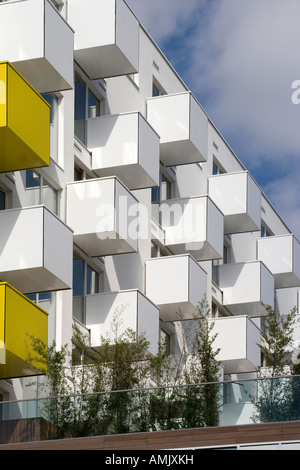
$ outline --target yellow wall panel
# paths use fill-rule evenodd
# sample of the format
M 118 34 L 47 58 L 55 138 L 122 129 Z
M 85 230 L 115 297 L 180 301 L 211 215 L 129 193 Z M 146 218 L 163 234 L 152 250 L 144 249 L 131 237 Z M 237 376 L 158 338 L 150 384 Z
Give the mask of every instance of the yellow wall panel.
M 3 102 L 0 109 L 0 172 L 14 171 L 25 169 L 49 166 L 50 162 L 50 106 L 31 86 L 17 71 L 13 66 L 7 62 L 0 62 L 0 96 Z
M 5 349 L 5 290 L 1 289 L 0 290 L 0 364 L 5 364 L 6 360 Z
M 46 371 L 42 369 L 40 360 L 33 361 L 29 361 L 29 357 L 35 357 L 38 355 L 33 350 L 31 336 L 42 341 L 46 346 L 48 339 L 48 314 L 42 309 L 7 283 L 0 283 L 0 308 L 1 306 L 0 318 L 4 318 L 5 364 L 0 364 L 0 379 L 18 377 L 23 377 L 33 375 L 38 375 Z
M 6 116 L 7 116 L 6 112 L 7 108 L 6 106 L 7 100 L 7 67 L 1 66 L 1 63 L 0 66 L 0 126 L 6 126 L 7 124 Z

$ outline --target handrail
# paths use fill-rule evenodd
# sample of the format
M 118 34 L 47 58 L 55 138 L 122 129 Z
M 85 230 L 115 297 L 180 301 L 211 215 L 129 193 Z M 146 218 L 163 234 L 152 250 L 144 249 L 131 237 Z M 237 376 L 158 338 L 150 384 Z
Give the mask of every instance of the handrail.
M 166 389 L 175 389 L 191 387 L 197 387 L 211 385 L 224 385 L 235 384 L 240 385 L 244 382 L 255 382 L 268 380 L 300 378 L 300 375 L 283 375 L 285 376 L 267 377 L 260 377 L 249 379 L 240 379 L 228 381 L 224 381 L 206 382 L 191 384 L 180 384 L 172 385 L 154 386 L 150 387 L 129 389 L 115 390 L 110 390 L 98 392 L 93 392 L 81 394 L 55 395 L 51 395 L 43 397 L 31 398 L 16 400 L 0 401 L 0 407 L 2 404 L 19 403 L 30 402 L 51 399 L 58 399 L 69 398 L 84 397 L 98 395 L 103 395 L 119 393 L 141 392 L 154 391 Z

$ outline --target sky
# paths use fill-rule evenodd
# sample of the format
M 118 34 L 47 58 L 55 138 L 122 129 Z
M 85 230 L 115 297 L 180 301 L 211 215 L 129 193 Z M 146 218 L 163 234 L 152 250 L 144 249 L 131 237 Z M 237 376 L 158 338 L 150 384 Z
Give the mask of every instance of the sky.
M 202 106 L 230 146 L 252 175 L 290 229 L 300 241 L 300 36 L 300 0 L 125 0 Z

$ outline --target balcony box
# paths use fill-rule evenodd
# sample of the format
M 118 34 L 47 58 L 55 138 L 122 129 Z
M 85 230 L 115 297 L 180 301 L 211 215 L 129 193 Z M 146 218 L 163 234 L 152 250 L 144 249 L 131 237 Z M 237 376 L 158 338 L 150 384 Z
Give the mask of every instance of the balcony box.
M 163 321 L 172 321 L 193 319 L 194 315 L 198 312 L 197 307 L 199 303 L 207 293 L 207 274 L 191 255 L 179 255 L 158 258 L 154 258 L 146 260 L 146 294 L 154 303 L 160 307 L 160 316 Z
M 67 185 L 67 222 L 74 232 L 74 242 L 90 256 L 101 256 L 135 252 L 137 251 L 138 202 L 126 187 L 115 177 L 109 178 L 100 178 L 75 182 Z
M 123 0 L 83 0 L 68 0 L 68 21 L 75 31 L 75 60 L 91 79 L 97 79 L 130 74 L 138 72 L 139 62 L 139 22 Z
M 47 346 L 48 340 L 48 313 L 42 309 L 7 283 L 0 283 L 0 379 L 6 379 L 34 375 L 38 375 L 46 373 L 46 367 L 36 359 L 33 362 L 29 360 L 30 356 L 37 358 L 37 353 L 33 350 L 32 343 L 30 336 L 40 340 Z
M 130 189 L 140 189 L 159 185 L 159 137 L 139 112 L 119 115 L 107 116 L 87 120 L 87 146 L 92 152 L 92 168 L 99 177 L 108 176 L 116 176 Z
M 118 326 L 118 334 L 120 335 L 130 328 L 138 337 L 144 333 L 149 344 L 149 352 L 156 354 L 158 350 L 159 336 L 159 308 L 154 304 L 138 290 L 124 291 L 100 294 L 88 295 L 86 298 L 86 326 L 91 330 L 91 347 L 99 347 L 100 341 L 101 336 L 108 338 L 114 343 L 115 334 L 113 330 L 114 320 Z
M 190 92 L 186 92 L 173 95 L 165 95 L 148 99 L 147 102 L 147 119 L 156 131 L 160 137 L 160 158 L 165 166 L 174 166 L 207 161 L 208 135 L 208 118 L 200 106 Z
M 269 306 L 274 307 L 274 276 L 262 262 L 256 261 L 250 262 L 231 264 L 226 264 L 218 266 L 219 286 L 223 293 L 223 305 L 227 307 L 233 315 L 247 315 L 250 317 L 255 317 L 266 316 L 267 313 L 262 303 Z
M 30 293 L 61 290 L 72 288 L 73 233 L 62 221 L 43 206 L 36 206 L 24 208 L 0 211 L 0 280 L 9 282 L 22 293 Z
M 273 274 L 275 279 L 275 288 L 281 288 L 300 287 L 300 245 L 297 239 L 291 234 L 287 235 L 266 237 L 257 240 L 257 258 L 264 263 Z
M 51 3 L 47 0 L 29 0 L 25 1 L 0 3 L 0 60 L 9 60 L 40 94 L 73 88 L 74 77 L 74 56 L 73 52 L 74 46 L 74 32 Z
M 0 62 L 0 152 L 1 156 L 0 163 L 0 172 L 7 172 L 46 166 L 50 166 L 50 107 L 46 101 L 37 93 L 9 62 Z
M 224 367 L 224 373 L 230 374 L 233 373 L 244 373 L 256 371 L 260 365 L 261 359 L 261 351 L 258 345 L 261 341 L 261 334 L 259 329 L 248 316 L 236 316 L 234 317 L 224 317 L 211 320 L 213 327 L 211 334 L 217 336 L 213 344 L 214 349 L 221 349 L 216 359 L 221 362 Z
M 224 214 L 224 230 L 225 234 L 229 234 L 256 231 L 260 230 L 261 224 L 261 191 L 249 173 L 245 172 L 230 173 L 215 175 L 208 178 L 208 194 L 215 203 Z
M 163 201 L 160 205 L 160 223 L 165 232 L 165 244 L 173 253 L 177 254 L 190 253 L 197 261 L 206 260 L 219 259 L 223 257 L 224 221 L 223 215 L 216 205 L 206 196 L 175 199 Z

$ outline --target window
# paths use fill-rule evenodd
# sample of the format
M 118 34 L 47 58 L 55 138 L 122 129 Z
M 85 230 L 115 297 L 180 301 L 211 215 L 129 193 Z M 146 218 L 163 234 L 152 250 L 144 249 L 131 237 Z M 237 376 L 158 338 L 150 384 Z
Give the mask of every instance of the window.
M 2 402 L 4 401 L 4 397 L 3 394 L 0 393 L 0 421 L 2 421 L 3 417 L 3 405 L 1 405 L 1 401 Z
M 212 302 L 211 315 L 211 316 L 213 319 L 217 318 L 218 314 L 218 308 L 216 304 Z
M 88 118 L 94 118 L 100 116 L 100 102 L 90 90 L 88 90 Z
M 223 251 L 223 264 L 227 264 L 231 262 L 231 251 L 232 247 L 231 246 L 231 242 L 229 239 L 229 237 L 226 237 L 226 240 L 224 240 Z
M 161 186 L 152 188 L 151 193 L 151 199 L 152 203 L 159 203 L 159 202 L 164 200 L 171 199 L 172 195 L 172 182 L 169 180 L 167 178 L 164 174 L 161 174 L 160 181 L 160 185 Z
M 34 293 L 26 295 L 30 300 L 38 305 L 43 309 L 48 312 L 49 316 L 48 317 L 48 344 L 51 344 L 55 340 L 56 336 L 56 296 L 54 292 L 44 292 L 42 293 Z
M 0 190 L 0 210 L 5 210 L 6 200 L 6 194 L 1 188 Z
M 152 96 L 155 97 L 168 94 L 166 92 L 156 78 L 153 75 L 152 88 Z
M 271 232 L 266 226 L 262 225 L 261 226 L 261 237 L 265 237 L 272 236 L 272 233 Z
M 160 331 L 161 343 L 165 345 L 166 349 L 166 353 L 169 355 L 170 355 L 171 345 L 171 338 L 169 334 L 162 329 Z
M 227 264 L 228 262 L 228 247 L 225 245 L 224 244 L 223 251 L 223 264 Z
M 215 175 L 226 173 L 226 172 L 222 166 L 214 159 L 213 164 L 212 174 Z
M 152 96 L 154 97 L 162 95 L 161 94 L 161 93 L 157 86 L 153 84 L 152 92 Z
M 51 107 L 50 112 L 50 155 L 52 159 L 56 162 L 58 162 L 58 97 L 53 94 L 42 94 L 42 97 L 48 102 Z
M 84 170 L 75 165 L 74 168 L 74 181 L 79 181 L 84 180 Z
M 58 213 L 58 191 L 43 177 L 38 173 L 33 170 L 26 170 L 26 182 L 25 205 L 28 206 L 39 205 L 43 204 L 52 212 L 57 215 Z
M 86 144 L 86 128 L 85 120 L 89 118 L 94 118 L 100 116 L 100 101 L 89 89 L 86 83 L 82 79 L 75 75 L 75 105 L 75 135 L 82 143 Z
M 161 200 L 166 200 L 171 199 L 171 182 L 163 175 L 162 174 L 161 181 L 160 189 L 161 195 Z
M 94 269 L 80 257 L 74 254 L 73 265 L 73 317 L 80 321 L 81 323 L 85 324 L 85 295 L 96 294 L 103 290 L 100 284 L 104 273 L 99 273 Z

